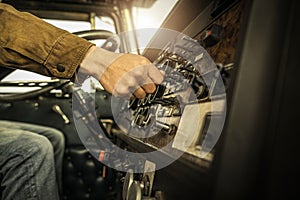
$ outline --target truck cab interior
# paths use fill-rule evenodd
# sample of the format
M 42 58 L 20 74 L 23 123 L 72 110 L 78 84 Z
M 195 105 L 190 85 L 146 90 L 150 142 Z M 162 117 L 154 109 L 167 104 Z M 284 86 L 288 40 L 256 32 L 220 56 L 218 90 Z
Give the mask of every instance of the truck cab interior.
M 299 167 L 297 123 L 299 118 L 298 113 L 299 70 L 297 58 L 299 54 L 299 1 L 293 0 L 284 1 L 278 0 L 171 0 L 20 0 L 2 0 L 2 3 L 10 4 L 18 10 L 31 13 L 57 26 L 93 42 L 98 46 L 116 52 L 141 54 L 145 56 L 161 70 L 166 72 L 166 85 L 158 86 L 155 94 L 146 96 L 142 101 L 135 98 L 125 101 L 115 97 L 103 89 L 100 83 L 92 79 L 84 82 L 87 90 L 76 90 L 76 84 L 69 80 L 47 77 L 24 71 L 0 66 L 0 120 L 10 120 L 50 126 L 60 130 L 64 133 L 66 144 L 63 165 L 63 195 L 60 199 L 73 200 L 134 200 L 239 199 L 299 199 L 298 184 Z M 101 162 L 95 153 L 101 151 L 101 138 L 96 131 L 85 127 L 84 123 L 90 108 L 84 104 L 88 104 L 94 111 L 97 124 L 113 145 L 114 149 L 103 149 L 107 156 L 123 150 L 137 155 L 133 161 L 129 158 L 131 154 L 119 154 L 118 160 L 112 156 L 107 158 L 111 162 Z M 85 103 L 78 101 L 79 96 L 85 98 Z M 192 93 L 188 99 L 181 96 Z M 186 55 L 194 61 L 190 63 Z M 203 62 L 205 56 L 209 61 Z M 214 81 L 207 82 L 208 77 Z M 151 152 L 159 152 L 152 156 Z M 169 51 L 174 48 L 176 53 Z

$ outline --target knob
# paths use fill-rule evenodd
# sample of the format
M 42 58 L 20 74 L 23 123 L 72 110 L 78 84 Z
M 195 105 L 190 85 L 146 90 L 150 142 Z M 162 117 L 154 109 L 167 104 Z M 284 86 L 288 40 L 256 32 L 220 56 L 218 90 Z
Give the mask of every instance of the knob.
M 60 106 L 55 104 L 55 105 L 52 106 L 52 110 L 60 115 L 64 121 L 65 124 L 69 124 L 70 122 L 70 120 L 68 118 L 61 109 Z

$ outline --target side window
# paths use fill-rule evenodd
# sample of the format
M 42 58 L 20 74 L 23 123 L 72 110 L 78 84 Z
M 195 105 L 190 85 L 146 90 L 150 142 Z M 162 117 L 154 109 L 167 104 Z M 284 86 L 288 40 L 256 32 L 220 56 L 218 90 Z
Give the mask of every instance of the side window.
M 156 0 L 152 6 L 148 7 L 133 7 L 133 8 L 132 12 L 134 25 L 137 30 L 137 37 L 139 42 L 139 46 L 146 46 L 146 44 L 148 44 L 155 33 L 157 28 L 159 28 L 163 22 L 166 17 L 179 0 Z M 144 29 L 149 29 L 149 28 L 154 30 L 147 30 L 147 37 L 143 36 L 143 31 L 139 31 L 139 30 Z

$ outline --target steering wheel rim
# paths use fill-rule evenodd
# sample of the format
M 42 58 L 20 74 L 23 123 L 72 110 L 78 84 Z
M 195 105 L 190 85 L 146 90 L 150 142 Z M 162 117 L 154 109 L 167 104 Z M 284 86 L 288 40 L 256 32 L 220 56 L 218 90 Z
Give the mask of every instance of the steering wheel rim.
M 41 81 L 44 83 L 48 83 L 47 85 L 36 90 L 23 93 L 10 94 L 6 95 L 0 95 L 0 102 L 10 102 L 19 101 L 27 99 L 31 99 L 36 97 L 42 94 L 61 87 L 66 84 L 70 82 L 69 80 L 61 79 L 57 79 L 57 82 L 49 81 Z M 100 47 L 110 51 L 114 51 L 118 48 L 120 43 L 119 43 L 118 39 L 114 33 L 106 30 L 101 30 L 97 29 L 99 30 L 87 30 L 83 31 L 73 32 L 73 34 L 78 36 L 87 40 L 91 40 L 104 39 L 107 41 Z M 0 86 L 16 86 L 20 87 L 25 86 L 29 86 L 25 84 L 18 84 L 17 86 L 15 81 L 11 82 L 0 82 Z
M 27 99 L 31 99 L 36 97 L 44 93 L 51 91 L 52 89 L 56 89 L 62 87 L 70 82 L 69 80 L 62 80 L 58 79 L 55 81 L 42 81 L 38 82 L 38 81 L 27 82 L 24 84 L 25 82 L 19 82 L 22 84 L 16 85 L 16 82 L 4 82 L 0 83 L 0 86 L 14 86 L 19 87 L 26 86 L 26 87 L 30 86 L 30 84 L 34 83 L 38 87 L 40 87 L 40 89 L 35 90 L 23 93 L 19 93 L 7 95 L 4 94 L 0 95 L 0 102 L 7 102 L 5 103 L 19 101 Z M 43 86 L 41 86 L 41 84 L 46 84 Z M 34 86 L 33 86 L 31 87 L 36 87 Z
M 87 30 L 75 32 L 72 33 L 78 36 L 87 40 L 105 39 L 107 39 L 114 36 L 115 34 L 111 32 L 106 30 L 97 29 L 93 30 Z
M 105 30 L 100 29 L 97 29 L 93 30 L 89 30 L 74 32 L 72 33 L 78 36 L 87 40 L 91 40 L 104 39 L 106 40 L 100 47 L 110 51 L 115 52 L 120 46 L 120 41 L 118 36 L 112 32 Z

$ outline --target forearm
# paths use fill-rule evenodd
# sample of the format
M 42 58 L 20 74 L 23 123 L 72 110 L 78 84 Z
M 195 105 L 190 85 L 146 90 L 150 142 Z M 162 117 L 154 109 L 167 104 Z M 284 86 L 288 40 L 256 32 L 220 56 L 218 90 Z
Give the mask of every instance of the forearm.
M 61 78 L 71 78 L 75 73 L 78 67 L 84 58 L 89 49 L 93 44 L 66 31 L 53 26 L 38 18 L 28 13 L 20 12 L 5 4 L 0 4 L 0 16 L 1 20 L 0 27 L 0 65 L 5 66 L 24 69 L 50 76 L 55 76 Z
M 109 65 L 115 60 L 115 59 L 124 54 L 111 52 L 104 49 L 93 46 L 88 51 L 81 63 L 79 68 L 81 73 L 88 74 L 94 77 L 98 80 L 99 80 L 101 76 Z
M 19 12 L 10 6 L 0 3 L 0 17 L 1 21 L 0 26 L 0 65 L 11 67 L 20 68 L 46 75 L 61 78 L 75 78 L 77 70 L 86 74 L 94 76 L 103 86 L 108 91 L 119 96 L 134 95 L 139 98 L 145 97 L 147 93 L 151 93 L 155 91 L 155 84 L 159 84 L 163 80 L 163 76 L 153 64 L 145 57 L 133 54 L 123 54 L 115 53 L 96 47 L 88 41 L 63 30 L 59 29 L 28 13 Z

